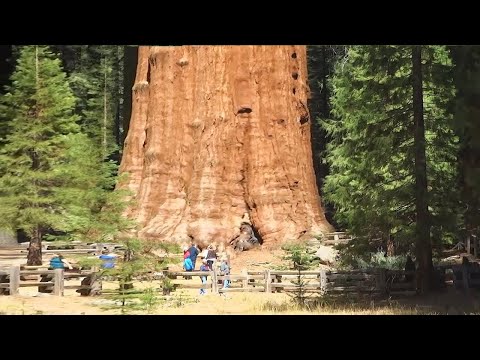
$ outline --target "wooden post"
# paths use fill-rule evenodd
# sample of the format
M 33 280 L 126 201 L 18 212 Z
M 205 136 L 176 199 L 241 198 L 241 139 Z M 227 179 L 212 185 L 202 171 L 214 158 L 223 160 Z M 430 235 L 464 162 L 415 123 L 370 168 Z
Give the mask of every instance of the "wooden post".
M 54 287 L 53 291 L 54 295 L 59 296 L 64 296 L 64 269 L 55 269 L 54 272 Z
M 218 294 L 218 287 L 217 278 L 217 274 L 214 267 L 214 269 L 211 271 L 210 271 L 212 283 L 212 289 L 211 289 L 213 294 Z
M 382 295 L 387 293 L 386 274 L 386 269 L 382 268 L 379 268 L 377 274 L 376 282 L 377 288 L 377 289 L 381 295 L 382 293 Z
M 266 271 L 265 269 L 265 288 L 264 288 L 266 293 L 271 293 L 271 272 L 268 268 Z
M 10 276 L 9 285 L 10 285 L 9 289 L 10 295 L 16 295 L 19 293 L 20 273 L 20 267 L 19 265 L 15 265 L 10 268 Z
M 462 275 L 463 287 L 466 293 L 468 294 L 469 290 L 469 266 L 468 262 L 464 262 L 462 265 Z
M 327 290 L 326 288 L 327 286 L 327 277 L 326 272 L 325 270 L 321 270 L 319 275 L 320 277 L 320 290 L 322 295 L 326 294 Z
M 466 252 L 469 254 L 471 254 L 471 240 L 470 235 L 467 235 L 466 242 Z
M 246 278 L 242 280 L 242 288 L 247 288 L 248 286 L 248 270 L 244 268 L 244 269 L 241 270 L 241 274 Z
M 474 235 L 472 236 L 473 238 L 473 257 L 474 255 L 476 259 L 478 256 L 478 237 Z

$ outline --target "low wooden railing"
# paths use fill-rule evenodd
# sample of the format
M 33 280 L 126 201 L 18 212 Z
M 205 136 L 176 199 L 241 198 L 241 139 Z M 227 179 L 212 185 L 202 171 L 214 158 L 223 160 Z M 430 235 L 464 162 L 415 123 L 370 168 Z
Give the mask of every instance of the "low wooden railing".
M 271 293 L 276 292 L 298 291 L 299 288 L 309 292 L 317 292 L 322 294 L 351 292 L 360 293 L 407 293 L 411 294 L 415 292 L 414 272 L 409 272 L 383 269 L 365 270 L 341 271 L 290 271 L 269 270 L 252 272 L 245 269 L 241 274 L 220 275 L 213 271 L 207 272 L 198 271 L 186 272 L 165 272 L 165 275 L 174 280 L 180 277 L 190 279 L 194 277 L 200 278 L 204 275 L 208 279 L 206 284 L 198 283 L 193 281 L 172 283 L 175 288 L 204 289 L 217 293 L 228 292 L 250 292 L 255 291 Z M 229 287 L 223 289 L 222 284 L 225 279 L 231 280 Z
M 92 289 L 93 285 L 65 285 L 65 279 L 84 278 L 94 276 L 96 272 L 90 271 L 83 271 L 71 273 L 66 272 L 62 269 L 49 270 L 42 266 L 24 266 L 22 267 L 18 266 L 12 266 L 7 270 L 0 270 L 0 294 L 9 295 L 15 295 L 19 293 L 19 288 L 24 287 L 38 287 L 39 291 L 48 292 L 52 291 L 53 295 L 63 296 L 65 289 L 88 290 Z M 37 279 L 33 281 L 30 279 L 32 276 Z

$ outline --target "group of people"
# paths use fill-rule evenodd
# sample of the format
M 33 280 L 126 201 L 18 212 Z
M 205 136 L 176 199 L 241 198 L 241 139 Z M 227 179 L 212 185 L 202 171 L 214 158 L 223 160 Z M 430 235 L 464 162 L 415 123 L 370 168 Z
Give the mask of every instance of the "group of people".
M 185 271 L 190 272 L 195 270 L 196 262 L 198 256 L 202 257 L 202 263 L 199 270 L 202 271 L 213 271 L 217 258 L 217 253 L 213 245 L 209 245 L 201 254 L 199 249 L 196 245 L 192 243 L 190 247 L 184 247 L 184 257 L 183 266 Z M 220 275 L 230 275 L 230 267 L 226 257 L 221 258 L 220 271 Z M 230 285 L 230 281 L 227 277 L 223 282 L 223 288 L 228 288 Z M 202 284 L 206 284 L 207 280 L 207 276 L 200 276 Z M 200 295 L 206 294 L 206 289 L 202 288 L 200 291 Z
M 185 255 L 183 256 L 184 260 L 183 265 L 185 271 L 195 271 L 197 257 L 200 256 L 205 260 L 210 268 L 213 269 L 213 265 L 217 258 L 217 254 L 215 249 L 211 244 L 203 251 L 201 255 L 200 255 L 200 251 L 196 244 L 191 244 L 190 247 L 185 246 L 183 250 Z

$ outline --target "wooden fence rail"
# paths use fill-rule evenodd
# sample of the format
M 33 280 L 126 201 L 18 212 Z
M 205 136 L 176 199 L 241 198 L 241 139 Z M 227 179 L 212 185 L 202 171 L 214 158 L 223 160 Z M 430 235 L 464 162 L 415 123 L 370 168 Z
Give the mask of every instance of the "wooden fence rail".
M 292 271 L 276 270 L 250 271 L 243 269 L 240 274 L 221 275 L 215 271 L 198 271 L 180 272 L 164 270 L 162 276 L 172 279 L 174 289 L 182 288 L 189 289 L 204 289 L 213 293 L 236 292 L 278 292 L 303 291 L 324 294 L 356 293 L 379 294 L 416 294 L 416 283 L 414 271 L 380 269 L 341 271 Z M 86 295 L 93 285 L 68 286 L 64 285 L 65 279 L 76 278 L 98 278 L 95 271 L 85 271 L 78 273 L 66 273 L 62 270 L 49 270 L 41 266 L 13 266 L 8 269 L 0 271 L 0 294 L 18 294 L 20 287 L 35 286 L 50 291 L 55 295 L 63 296 L 64 289 L 75 289 L 86 290 Z M 480 287 L 480 267 L 471 264 L 436 268 L 445 273 L 449 268 L 452 272 L 455 286 L 467 290 L 471 287 Z M 42 276 L 41 281 L 31 281 L 30 276 Z M 224 288 L 223 284 L 225 280 L 229 280 L 229 286 Z M 179 282 L 179 276 L 189 280 Z M 206 282 L 202 284 L 201 277 L 206 277 Z
M 83 271 L 76 273 L 65 273 L 64 269 L 46 270 L 37 270 L 45 267 L 43 266 L 24 266 L 28 269 L 23 269 L 19 265 L 10 267 L 8 270 L 0 270 L 0 294 L 7 295 L 18 295 L 20 287 L 38 287 L 40 292 L 54 293 L 53 295 L 64 296 L 64 289 L 69 289 L 86 290 L 82 293 L 88 294 L 90 290 L 96 287 L 96 284 L 82 285 L 65 285 L 65 279 L 80 278 L 91 278 L 95 276 L 95 272 L 91 271 Z M 36 278 L 34 281 L 30 281 L 32 276 Z
M 204 284 L 193 281 L 172 283 L 175 288 L 204 289 L 216 293 L 240 291 L 245 292 L 252 291 L 273 292 L 297 291 L 301 289 L 309 292 L 328 293 L 350 292 L 365 293 L 378 293 L 383 294 L 395 292 L 415 292 L 415 281 L 412 272 L 398 271 L 392 271 L 383 269 L 367 270 L 338 271 L 288 271 L 266 270 L 262 272 L 251 272 L 245 269 L 240 274 L 220 275 L 213 272 L 194 271 L 190 272 L 173 272 L 165 271 L 164 275 L 175 280 L 181 277 L 188 279 L 206 277 L 208 281 Z M 229 287 L 223 288 L 223 280 L 230 280 Z

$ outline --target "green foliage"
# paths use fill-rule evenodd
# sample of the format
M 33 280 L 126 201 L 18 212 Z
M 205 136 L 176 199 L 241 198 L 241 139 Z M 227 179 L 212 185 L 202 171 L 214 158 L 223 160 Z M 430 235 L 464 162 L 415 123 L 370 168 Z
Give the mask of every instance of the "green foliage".
M 102 277 L 114 278 L 119 281 L 119 288 L 111 293 L 106 292 L 106 298 L 114 301 L 113 308 L 120 308 L 121 313 L 124 314 L 132 312 L 143 311 L 150 313 L 159 305 L 165 302 L 163 295 L 168 295 L 174 288 L 173 284 L 170 279 L 162 276 L 158 282 L 155 281 L 153 274 L 162 271 L 173 259 L 172 254 L 180 251 L 180 247 L 176 244 L 172 243 L 162 243 L 154 242 L 133 238 L 121 238 L 117 241 L 123 245 L 125 254 L 123 259 L 118 260 L 114 269 L 104 269 L 102 273 Z M 159 286 L 151 285 L 144 288 L 138 288 L 133 285 L 134 281 L 146 282 L 149 284 L 158 284 Z M 160 258 L 157 254 L 159 251 L 163 254 Z M 158 292 L 159 290 L 162 290 L 162 296 Z
M 400 270 L 404 269 L 406 261 L 406 255 L 390 256 L 386 256 L 384 252 L 380 251 L 373 253 L 367 253 L 362 256 L 346 257 L 340 257 L 340 261 L 343 266 L 352 268 L 357 269 L 367 269 L 384 268 L 392 270 Z
M 315 295 L 305 287 L 308 283 L 302 274 L 302 271 L 316 267 L 319 263 L 318 259 L 315 259 L 314 255 L 308 251 L 307 247 L 303 244 L 293 243 L 287 243 L 281 248 L 288 253 L 284 256 L 284 260 L 288 260 L 293 264 L 293 268 L 298 271 L 296 279 L 291 280 L 291 282 L 296 288 L 291 292 L 287 292 L 294 304 L 298 305 L 302 308 L 308 308 L 308 303 Z
M 123 83 L 123 52 L 124 46 L 110 45 L 70 45 L 57 47 L 62 51 L 64 61 L 69 71 L 70 77 L 70 83 L 74 93 L 79 100 L 76 107 L 76 113 L 80 115 L 82 131 L 97 144 L 102 156 L 106 157 L 119 149 L 123 135 L 122 131 Z
M 69 146 L 66 156 L 67 161 L 57 167 L 55 171 L 65 180 L 66 186 L 55 189 L 55 195 L 61 200 L 64 216 L 57 226 L 70 234 L 69 239 L 96 242 L 105 242 L 110 241 L 120 233 L 132 229 L 136 224 L 125 218 L 122 214 L 128 204 L 125 199 L 129 192 L 122 190 L 111 191 L 119 180 L 116 175 L 117 165 L 112 161 L 101 161 L 100 149 L 94 145 L 94 141 L 85 134 L 76 134 L 67 141 Z
M 458 90 L 455 106 L 455 131 L 460 140 L 460 147 L 458 156 L 459 186 L 461 209 L 460 217 L 464 225 L 465 232 L 476 232 L 480 237 L 480 140 L 480 104 L 478 100 L 480 93 L 480 47 L 474 45 L 450 46 L 451 53 L 455 63 L 455 84 Z
M 328 172 L 328 164 L 322 161 L 323 154 L 327 141 L 327 135 L 318 120 L 319 118 L 331 118 L 331 107 L 330 100 L 332 89 L 330 79 L 334 72 L 335 64 L 342 61 L 346 53 L 346 46 L 340 45 L 308 45 L 307 50 L 308 78 L 310 93 L 308 104 L 310 116 L 312 120 L 311 125 L 311 138 L 315 172 L 316 174 L 317 186 L 321 189 L 325 177 Z M 328 216 L 332 211 L 331 206 L 328 205 L 323 207 Z M 331 216 L 328 217 L 330 221 Z
M 332 80 L 333 94 L 331 99 L 333 119 L 323 119 L 322 124 L 330 138 L 327 148 L 326 160 L 330 166 L 330 174 L 325 178 L 324 199 L 336 207 L 335 220 L 351 233 L 366 238 L 362 251 L 374 251 L 378 244 L 368 247 L 368 239 L 377 238 L 383 243 L 392 235 L 401 252 L 407 252 L 414 236 L 415 222 L 415 199 L 412 92 L 411 73 L 411 46 L 351 46 L 345 62 L 338 63 Z M 458 138 L 454 136 L 451 111 L 454 92 L 452 81 L 452 64 L 445 46 L 423 46 L 424 103 L 424 113 L 426 128 L 428 194 L 433 238 L 436 243 L 451 241 L 456 237 L 458 201 L 455 184 L 456 178 L 456 153 Z
M 293 243 L 287 243 L 282 246 L 282 250 L 284 250 L 287 254 L 283 258 L 291 263 L 291 268 L 298 270 L 305 270 L 310 269 L 315 267 L 319 265 L 319 260 L 315 258 L 314 254 L 308 251 L 307 247 L 303 244 Z
M 87 132 L 82 134 L 78 123 L 81 118 L 74 114 L 76 101 L 66 76 L 61 67 L 61 61 L 46 47 L 25 46 L 18 49 L 17 69 L 12 76 L 12 85 L 2 100 L 1 106 L 9 120 L 9 133 L 0 152 L 0 173 L 4 174 L 0 179 L 1 188 L 0 195 L 3 205 L 0 209 L 0 225 L 14 229 L 22 229 L 31 234 L 38 228 L 56 230 L 55 235 L 49 234 L 49 240 L 109 241 L 121 232 L 131 229 L 135 224 L 124 218 L 122 214 L 127 204 L 124 200 L 127 193 L 121 190 L 113 191 L 117 182 L 117 164 L 106 159 L 105 149 L 98 146 L 100 140 Z
M 39 228 L 53 228 L 63 218 L 61 202 L 55 195 L 55 190 L 65 185 L 65 180 L 57 173 L 56 168 L 65 162 L 70 137 L 79 132 L 80 128 L 76 123 L 78 117 L 74 115 L 75 98 L 70 88 L 65 74 L 62 70 L 60 60 L 45 46 L 23 46 L 20 51 L 15 71 L 11 78 L 12 85 L 2 99 L 2 104 L 7 111 L 11 131 L 7 136 L 4 144 L 0 151 L 0 197 L 2 204 L 0 208 L 0 227 L 6 227 L 14 230 L 21 229 L 31 234 Z

